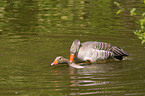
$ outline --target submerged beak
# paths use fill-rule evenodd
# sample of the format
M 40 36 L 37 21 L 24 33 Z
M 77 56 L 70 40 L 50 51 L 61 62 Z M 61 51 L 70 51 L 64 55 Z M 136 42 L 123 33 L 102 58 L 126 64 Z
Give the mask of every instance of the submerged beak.
M 50 64 L 53 65 L 57 65 L 58 63 L 58 61 L 56 60 L 52 63 Z
M 70 62 L 73 62 L 73 60 L 75 56 L 76 55 L 72 54 L 70 56 Z

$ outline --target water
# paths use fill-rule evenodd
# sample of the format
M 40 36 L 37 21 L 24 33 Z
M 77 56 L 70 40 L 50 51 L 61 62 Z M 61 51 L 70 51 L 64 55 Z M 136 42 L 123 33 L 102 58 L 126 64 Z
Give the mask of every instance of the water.
M 43 0 L 39 1 L 33 0 L 14 0 L 10 1 L 6 0 L 1 0 L 0 3 L 0 68 L 0 95 L 3 96 L 17 95 L 22 96 L 59 96 L 82 95 L 86 96 L 107 95 L 121 96 L 124 95 L 132 95 L 136 96 L 145 95 L 145 87 L 144 89 L 145 81 L 144 69 L 145 55 L 145 46 L 141 45 L 141 41 L 133 33 L 133 31 L 139 28 L 139 24 L 136 22 L 135 18 L 131 17 L 126 13 L 123 13 L 117 16 L 115 13 L 118 9 L 111 0 L 93 0 L 89 1 L 79 0 Z M 92 65 L 85 69 L 78 69 L 72 68 L 66 65 L 51 66 L 50 64 L 52 63 L 56 56 L 63 56 L 69 59 L 69 49 L 73 40 L 78 39 L 82 42 L 87 41 L 98 41 L 110 43 L 117 46 L 122 48 L 129 53 L 131 53 L 129 57 L 122 61 L 114 61 L 102 64 Z M 144 4 L 142 4 L 142 1 L 135 0 L 133 1 L 128 0 L 120 2 L 124 7 L 130 9 L 136 7 L 140 10 L 139 14 L 144 11 Z

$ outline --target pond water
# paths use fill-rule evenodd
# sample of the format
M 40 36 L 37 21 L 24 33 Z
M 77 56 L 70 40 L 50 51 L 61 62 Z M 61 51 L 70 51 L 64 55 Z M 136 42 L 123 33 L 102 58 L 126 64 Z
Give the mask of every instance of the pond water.
M 100 95 L 104 96 L 111 95 L 117 96 L 128 95 L 133 96 L 141 95 L 145 95 L 145 52 L 145 46 L 141 45 L 141 41 L 134 35 L 133 31 L 139 28 L 139 23 L 136 22 L 136 18 L 132 17 L 127 13 L 123 13 L 119 15 L 115 14 L 118 9 L 119 8 L 113 4 L 114 0 L 39 0 L 1 0 L 0 3 L 0 71 L 0 96 L 13 96 L 17 95 L 22 96 L 65 96 L 76 95 L 93 96 Z M 76 69 L 66 65 L 50 66 L 56 56 L 63 56 L 69 59 L 69 49 L 74 39 L 78 39 L 82 42 L 87 41 L 98 41 L 110 43 L 114 45 L 122 48 L 130 54 L 130 55 L 122 61 L 114 61 L 102 64 L 97 64 L 89 66 L 89 68 L 81 69 Z M 144 10 L 144 5 L 142 0 L 119 0 L 121 5 L 126 9 L 130 9 L 135 7 L 141 11 L 138 11 L 139 16 Z

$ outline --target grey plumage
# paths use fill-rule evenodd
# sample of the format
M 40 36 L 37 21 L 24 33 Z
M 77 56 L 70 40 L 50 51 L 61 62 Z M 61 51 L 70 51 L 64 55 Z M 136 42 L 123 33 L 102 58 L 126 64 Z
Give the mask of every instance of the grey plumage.
M 94 60 L 104 59 L 115 58 L 119 60 L 122 60 L 123 58 L 123 56 L 128 56 L 129 54 L 127 52 L 120 48 L 115 46 L 112 46 L 111 44 L 103 42 L 92 41 L 88 41 L 86 42 L 80 43 L 80 41 L 76 39 L 73 43 L 70 49 L 70 53 L 76 54 L 78 59 L 82 59 L 82 61 L 86 59 L 84 58 L 88 58 Z

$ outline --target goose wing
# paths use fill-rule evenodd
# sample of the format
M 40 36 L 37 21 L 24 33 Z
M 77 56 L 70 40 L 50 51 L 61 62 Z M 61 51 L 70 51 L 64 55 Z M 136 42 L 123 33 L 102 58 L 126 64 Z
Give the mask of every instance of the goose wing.
M 129 54 L 127 52 L 120 48 L 115 46 L 112 46 L 111 44 L 103 42 L 92 41 L 89 41 L 81 43 L 81 46 L 95 49 L 100 50 L 109 51 L 114 53 L 114 56 L 128 56 Z

